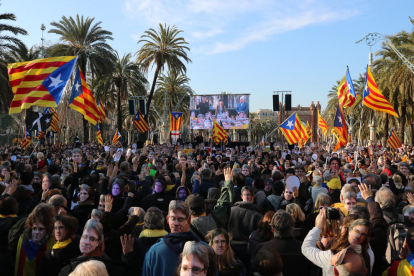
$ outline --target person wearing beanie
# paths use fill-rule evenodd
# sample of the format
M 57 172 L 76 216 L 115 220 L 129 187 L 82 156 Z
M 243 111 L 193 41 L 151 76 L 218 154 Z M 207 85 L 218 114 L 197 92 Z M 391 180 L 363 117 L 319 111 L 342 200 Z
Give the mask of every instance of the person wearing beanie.
M 42 173 L 46 173 L 47 171 L 47 162 L 43 160 L 42 160 L 38 162 L 37 168 L 37 172 Z

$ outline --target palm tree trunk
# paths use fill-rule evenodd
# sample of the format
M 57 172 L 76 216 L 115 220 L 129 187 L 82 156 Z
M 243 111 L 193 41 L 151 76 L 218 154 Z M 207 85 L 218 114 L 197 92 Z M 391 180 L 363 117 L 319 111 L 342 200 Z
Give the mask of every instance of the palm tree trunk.
M 122 118 L 121 101 L 121 85 L 117 85 L 118 91 L 117 108 L 117 125 L 118 131 L 122 132 Z
M 144 117 L 147 122 L 148 122 L 149 112 L 151 104 L 151 103 L 155 89 L 157 79 L 159 74 L 160 68 L 160 67 L 158 64 L 154 75 L 152 86 L 148 98 L 147 104 L 146 106 L 146 110 L 147 112 Z
M 384 140 L 380 142 L 383 142 L 384 141 L 383 145 L 384 144 L 385 146 L 388 137 L 389 129 L 389 114 L 387 113 L 385 113 L 385 120 L 384 124 L 385 122 L 384 131 Z
M 414 124 L 410 124 L 411 135 L 410 140 L 410 145 L 413 145 L 414 143 Z
M 401 143 L 404 143 L 405 130 L 406 118 L 406 108 L 405 104 L 401 106 L 400 126 L 399 134 Z

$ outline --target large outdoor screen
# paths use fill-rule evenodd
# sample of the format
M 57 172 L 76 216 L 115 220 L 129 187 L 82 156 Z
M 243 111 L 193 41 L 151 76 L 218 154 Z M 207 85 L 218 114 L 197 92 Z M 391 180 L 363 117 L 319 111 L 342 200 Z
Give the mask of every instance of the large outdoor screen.
M 249 129 L 249 94 L 221 94 L 219 95 L 198 95 L 190 97 L 190 129 L 212 129 L 214 119 L 223 126 L 224 129 Z

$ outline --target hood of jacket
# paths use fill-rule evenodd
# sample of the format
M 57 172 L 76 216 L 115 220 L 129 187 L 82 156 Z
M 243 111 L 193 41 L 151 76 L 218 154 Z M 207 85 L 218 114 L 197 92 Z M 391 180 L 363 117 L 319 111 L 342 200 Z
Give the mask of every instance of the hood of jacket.
M 180 254 L 182 253 L 184 246 L 187 241 L 195 241 L 199 242 L 200 240 L 198 237 L 191 232 L 184 232 L 180 233 L 170 233 L 164 236 L 163 239 L 166 245 L 174 251 L 175 253 Z

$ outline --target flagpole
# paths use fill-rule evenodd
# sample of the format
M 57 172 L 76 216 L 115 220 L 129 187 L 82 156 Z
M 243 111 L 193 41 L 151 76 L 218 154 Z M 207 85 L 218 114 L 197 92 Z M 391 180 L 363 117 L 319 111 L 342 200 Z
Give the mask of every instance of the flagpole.
M 30 155 L 31 157 L 32 155 L 36 149 L 40 142 L 40 140 L 39 140 L 33 150 L 31 154 Z

